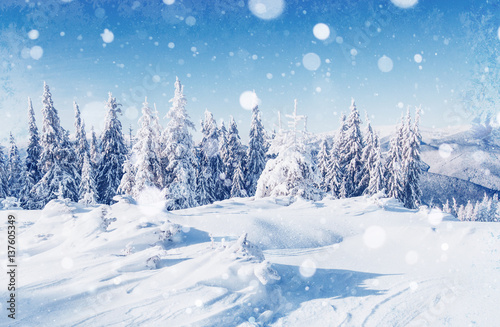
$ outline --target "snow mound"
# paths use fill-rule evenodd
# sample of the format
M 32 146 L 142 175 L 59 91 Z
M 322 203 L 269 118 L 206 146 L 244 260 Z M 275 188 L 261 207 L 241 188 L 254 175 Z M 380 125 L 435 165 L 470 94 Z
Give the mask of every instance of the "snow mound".
M 228 252 L 236 259 L 241 259 L 249 261 L 255 261 L 260 262 L 264 260 L 264 256 L 260 248 L 256 246 L 247 240 L 247 233 L 243 233 L 240 237 L 232 246 L 228 248 Z
M 201 207 L 147 215 L 138 205 L 121 201 L 110 206 L 85 207 L 61 200 L 51 201 L 43 211 L 21 210 L 16 212 L 19 228 L 19 306 L 31 309 L 21 313 L 13 326 L 36 326 L 55 321 L 57 326 L 91 325 L 114 326 L 257 326 L 353 326 L 412 325 L 430 317 L 435 325 L 454 326 L 475 322 L 479 325 L 489 325 L 500 318 L 495 306 L 499 300 L 500 279 L 483 277 L 498 275 L 499 232 L 496 223 L 461 222 L 434 209 L 408 210 L 400 202 L 378 196 L 308 201 L 300 199 L 286 205 L 272 197 L 232 199 Z M 471 296 L 479 300 L 470 302 Z

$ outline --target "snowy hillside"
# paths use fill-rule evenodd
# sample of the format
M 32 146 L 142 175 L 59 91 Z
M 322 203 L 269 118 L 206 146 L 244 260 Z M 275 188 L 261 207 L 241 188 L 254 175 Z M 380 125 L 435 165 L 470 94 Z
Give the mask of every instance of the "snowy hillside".
M 114 205 L 89 208 L 55 199 L 42 211 L 12 211 L 19 222 L 19 289 L 17 295 L 21 312 L 14 324 L 1 316 L 0 324 L 4 326 L 238 326 L 451 326 L 468 325 L 491 326 L 500 319 L 497 305 L 500 300 L 498 259 L 500 232 L 498 224 L 460 222 L 437 211 L 407 210 L 394 200 L 357 198 L 311 202 L 281 198 L 236 198 L 201 207 L 169 212 L 163 211 L 161 201 L 130 205 L 125 199 Z
M 431 166 L 430 172 L 442 174 L 467 180 L 491 189 L 500 190 L 500 148 L 493 144 L 484 143 L 480 140 L 471 137 L 471 131 L 461 133 L 439 140 L 430 140 L 427 146 L 422 146 L 422 159 Z
M 448 200 L 452 204 L 454 198 L 459 205 L 466 205 L 469 200 L 474 203 L 482 200 L 485 194 L 489 197 L 498 192 L 468 181 L 461 179 L 444 175 L 427 172 L 423 172 L 420 181 L 423 195 L 422 198 L 422 202 L 431 205 L 436 205 L 440 207 Z

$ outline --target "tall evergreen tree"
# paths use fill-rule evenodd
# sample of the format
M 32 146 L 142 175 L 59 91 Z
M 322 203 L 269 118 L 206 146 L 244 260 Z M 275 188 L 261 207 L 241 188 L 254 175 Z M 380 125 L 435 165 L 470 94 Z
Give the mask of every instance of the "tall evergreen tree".
M 384 189 L 383 170 L 383 166 L 380 147 L 376 141 L 375 146 L 372 150 L 375 154 L 373 163 L 370 168 L 369 175 L 369 184 L 366 193 L 372 195 L 378 193 Z M 376 134 L 374 138 L 377 138 Z
M 353 98 L 352 100 L 349 115 L 346 122 L 345 142 L 340 150 L 342 155 L 344 176 L 345 189 L 346 197 L 358 196 L 361 195 L 364 190 L 361 182 L 363 175 L 363 168 L 362 157 L 363 141 L 360 127 L 361 121 Z
M 197 148 L 196 151 L 197 164 L 196 175 L 196 200 L 199 205 L 204 205 L 209 204 L 215 201 L 210 186 L 209 180 L 211 177 L 211 172 L 208 165 L 203 165 L 202 152 L 200 148 Z
M 25 176 L 23 185 L 20 196 L 21 206 L 26 209 L 37 209 L 36 200 L 32 193 L 33 188 L 38 182 L 42 178 L 42 174 L 40 170 L 39 165 L 41 150 L 40 141 L 33 108 L 32 103 L 30 98 L 28 98 L 28 143 L 26 151 L 25 168 Z
M 291 120 L 288 125 L 293 126 L 293 130 L 288 132 L 285 141 L 276 158 L 268 161 L 264 170 L 259 179 L 255 195 L 256 197 L 277 196 L 299 196 L 306 199 L 315 200 L 320 200 L 320 192 L 319 185 L 321 181 L 318 171 L 315 166 L 310 149 L 307 144 L 307 134 L 304 127 L 304 133 L 297 132 L 297 126 L 298 122 L 305 120 L 305 116 L 297 115 L 297 101 L 295 101 L 295 109 L 292 115 L 287 115 Z
M 340 126 L 332 147 L 329 158 L 328 163 L 328 169 L 327 173 L 325 177 L 325 181 L 327 192 L 331 192 L 334 197 L 341 198 L 345 197 L 345 188 L 344 169 L 343 165 L 345 160 L 343 159 L 341 149 L 345 147 L 345 143 L 347 127 L 346 122 L 346 117 L 344 113 L 341 113 Z
M 203 136 L 200 145 L 200 165 L 199 169 L 203 173 L 198 177 L 206 179 L 207 190 L 208 192 L 208 199 L 210 202 L 223 200 L 229 197 L 227 193 L 228 191 L 225 185 L 225 177 L 224 168 L 219 149 L 219 131 L 215 120 L 213 117 L 212 113 L 207 110 L 205 112 L 205 118 L 202 122 L 202 130 Z
M 137 141 L 134 145 L 132 153 L 132 157 L 135 161 L 134 166 L 134 170 L 136 171 L 133 195 L 137 198 L 143 190 L 149 187 L 155 187 L 160 188 L 163 183 L 159 159 L 156 152 L 159 150 L 157 134 L 153 126 L 153 122 L 154 118 L 152 110 L 150 109 L 146 98 L 142 108 L 142 115 L 139 120 L 140 128 L 137 132 L 136 137 Z
M 90 153 L 90 157 L 91 163 L 95 166 L 93 167 L 98 167 L 101 157 L 101 153 L 98 140 L 93 126 L 91 128 L 91 132 Z
M 87 153 L 84 158 L 84 160 L 82 168 L 81 181 L 79 189 L 79 203 L 87 205 L 93 205 L 97 203 L 97 189 L 95 179 L 95 174 L 93 166 L 91 163 L 89 154 Z
M 9 196 L 8 185 L 8 167 L 4 152 L 3 151 L 4 147 L 0 145 L 0 198 L 5 198 Z
M 243 183 L 245 179 L 243 174 L 245 163 L 245 154 L 240 138 L 238 130 L 237 125 L 233 117 L 231 115 L 227 139 L 227 156 L 225 164 L 226 164 L 226 178 L 233 181 L 234 173 L 239 166 L 241 170 L 241 176 Z
M 243 172 L 241 162 L 240 162 L 234 170 L 233 174 L 230 197 L 247 197 L 248 195 L 246 191 L 245 186 Z
M 187 100 L 183 93 L 183 86 L 177 77 L 176 77 L 174 96 L 170 101 L 172 106 L 166 116 L 169 120 L 162 134 L 162 143 L 164 147 L 161 156 L 161 163 L 164 170 L 164 186 L 163 193 L 167 201 L 167 210 L 175 210 L 197 206 L 198 204 L 196 197 L 196 175 L 197 159 L 195 155 L 194 145 L 190 129 L 196 129 L 186 110 Z
M 402 118 L 401 121 L 397 128 L 396 134 L 391 138 L 389 151 L 385 162 L 384 177 L 387 189 L 387 195 L 397 199 L 401 199 L 404 191 L 403 188 L 403 162 L 402 158 L 403 150 L 402 143 L 403 145 L 403 139 L 404 123 Z
M 328 142 L 326 138 L 322 138 L 320 145 L 320 149 L 317 156 L 317 161 L 318 169 L 321 180 L 321 190 L 325 192 L 327 192 L 329 188 L 328 189 L 328 185 L 326 181 L 329 167 L 330 151 L 329 152 Z
M 10 145 L 8 161 L 8 185 L 10 196 L 18 198 L 20 194 L 22 186 L 24 183 L 23 178 L 24 176 L 21 159 L 19 153 L 19 151 L 12 133 L 10 133 Z
M 74 105 L 75 119 L 75 124 L 74 122 L 75 130 L 75 139 L 76 159 L 76 164 L 79 174 L 81 172 L 85 158 L 88 156 L 90 151 L 85 129 L 85 124 L 81 117 L 80 109 L 76 101 L 72 104 Z
M 252 116 L 249 135 L 249 145 L 247 150 L 245 171 L 247 192 L 249 196 L 254 196 L 259 178 L 266 165 L 266 160 L 267 142 L 265 136 L 265 131 L 262 122 L 257 104 L 252 110 Z
M 417 208 L 420 203 L 420 199 L 422 194 L 419 183 L 419 179 L 422 165 L 420 157 L 419 120 L 419 113 L 418 108 L 415 120 L 415 124 L 411 126 L 411 119 L 409 109 L 407 110 L 407 116 L 403 138 L 404 142 L 403 153 L 403 191 L 401 200 L 406 208 L 414 209 Z
M 51 200 L 59 197 L 68 198 L 73 201 L 78 201 L 78 187 L 80 183 L 80 176 L 76 167 L 76 156 L 69 138 L 68 132 L 61 127 L 58 113 L 53 104 L 51 92 L 48 85 L 44 82 L 44 92 L 42 96 L 42 111 L 43 117 L 41 141 L 42 150 L 41 155 L 41 165 L 43 176 L 34 188 L 38 208 L 42 207 Z
M 231 163 L 231 155 L 229 151 L 229 133 L 225 126 L 224 121 L 222 121 L 221 126 L 219 130 L 219 150 L 220 154 L 223 164 L 223 176 L 221 174 L 221 178 L 223 177 L 224 189 L 225 187 L 224 195 L 226 199 L 230 197 L 230 192 L 232 185 L 232 171 L 230 167 Z
M 367 191 L 370 179 L 370 171 L 374 168 L 376 153 L 376 138 L 367 115 L 366 119 L 367 123 L 366 129 L 364 133 L 364 143 L 361 157 L 361 161 L 363 164 L 361 175 L 361 180 L 358 188 L 363 190 L 363 192 Z
M 97 186 L 100 203 L 111 204 L 116 193 L 117 189 L 120 184 L 123 173 L 122 167 L 127 155 L 127 151 L 122 132 L 122 126 L 117 114 L 122 112 L 119 106 L 115 99 L 110 92 L 109 97 L 106 105 L 107 113 L 105 120 L 105 126 L 101 136 L 101 142 L 102 156 L 98 166 L 97 177 Z

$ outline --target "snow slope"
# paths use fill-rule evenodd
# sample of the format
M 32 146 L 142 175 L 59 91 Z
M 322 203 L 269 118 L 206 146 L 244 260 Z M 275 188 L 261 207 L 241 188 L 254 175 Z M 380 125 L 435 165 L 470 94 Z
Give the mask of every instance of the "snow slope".
M 423 208 L 419 211 L 403 209 L 395 200 L 358 198 L 340 200 L 324 199 L 318 203 L 286 198 L 236 198 L 201 207 L 169 212 L 161 211 L 161 203 L 133 204 L 123 200 L 114 205 L 88 208 L 54 199 L 43 211 L 13 211 L 18 220 L 19 264 L 18 319 L 13 323 L 3 314 L 0 318 L 1 326 L 319 326 L 492 326 L 500 317 L 497 305 L 500 300 L 499 281 L 500 225 L 495 223 L 458 222 L 450 216 Z M 6 258 L 5 246 L 1 246 L 0 258 Z M 3 288 L 0 298 L 7 298 Z M 3 224 L 0 233 L 6 232 Z

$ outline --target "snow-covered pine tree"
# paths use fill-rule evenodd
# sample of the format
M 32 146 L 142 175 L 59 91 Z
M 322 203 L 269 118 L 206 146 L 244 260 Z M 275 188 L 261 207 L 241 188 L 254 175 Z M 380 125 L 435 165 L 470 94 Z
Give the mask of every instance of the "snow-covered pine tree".
M 39 135 L 35 119 L 35 115 L 31 100 L 28 96 L 28 143 L 26 151 L 25 168 L 25 174 L 24 183 L 21 192 L 20 198 L 21 206 L 25 209 L 36 209 L 36 200 L 31 192 L 34 187 L 42 177 L 42 173 L 40 170 L 39 165 L 41 150 Z
M 387 195 L 392 198 L 401 199 L 404 191 L 403 188 L 403 166 L 402 157 L 403 151 L 402 144 L 404 125 L 403 118 L 401 118 L 401 121 L 397 128 L 396 134 L 391 138 L 390 142 L 390 146 L 386 160 L 385 165 L 384 174 L 384 178 L 387 190 Z
M 95 174 L 93 166 L 90 160 L 90 155 L 87 153 L 84 157 L 83 165 L 82 168 L 81 181 L 79 189 L 79 203 L 87 205 L 93 205 L 97 203 L 97 189 L 95 179 Z
M 101 157 L 101 153 L 98 141 L 96 134 L 94 130 L 94 126 L 92 126 L 91 128 L 91 132 L 90 153 L 90 157 L 91 163 L 95 166 L 93 167 L 98 167 Z
M 164 147 L 161 156 L 161 163 L 164 174 L 164 188 L 162 192 L 167 200 L 167 210 L 174 210 L 193 207 L 198 205 L 196 197 L 196 177 L 197 159 L 195 153 L 194 145 L 190 129 L 195 129 L 195 126 L 191 120 L 186 110 L 187 100 L 183 93 L 183 86 L 176 77 L 174 96 L 170 101 L 172 106 L 166 116 L 169 120 L 162 134 L 162 143 Z
M 129 159 L 126 159 L 123 165 L 123 175 L 119 186 L 117 190 L 117 194 L 122 194 L 130 196 L 133 196 L 134 185 L 135 183 L 135 173 L 133 169 L 133 167 Z
M 245 186 L 243 172 L 241 161 L 236 167 L 233 172 L 232 184 L 230 196 L 231 198 L 236 197 L 247 197 L 248 195 L 246 191 Z
M 377 145 L 378 141 L 375 147 L 371 150 L 375 152 L 374 161 L 369 172 L 370 179 L 369 180 L 369 184 L 367 190 L 367 194 L 372 195 L 384 190 L 383 169 L 383 165 L 381 155 L 381 151 L 380 146 Z
M 245 183 L 245 179 L 243 174 L 245 165 L 245 153 L 242 146 L 238 130 L 237 125 L 232 115 L 230 121 L 227 139 L 228 144 L 227 147 L 228 151 L 226 161 L 226 178 L 233 181 L 234 174 L 236 170 L 240 167 L 241 173 L 240 177 L 243 183 Z
M 42 96 L 42 112 L 43 116 L 41 142 L 42 149 L 40 163 L 41 168 L 44 175 L 34 187 L 35 195 L 37 201 L 36 207 L 41 208 L 51 200 L 60 197 L 69 199 L 73 201 L 78 201 L 78 190 L 80 182 L 80 176 L 76 167 L 76 156 L 72 145 L 69 139 L 69 134 L 60 124 L 58 113 L 53 104 L 51 93 L 48 85 L 44 82 L 44 92 Z
M 224 121 L 222 121 L 219 130 L 219 150 L 220 154 L 223 164 L 223 181 L 225 189 L 225 199 L 230 198 L 230 192 L 232 185 L 232 173 L 230 177 L 230 164 L 229 141 L 229 135 L 228 131 L 225 126 Z
M 330 190 L 326 181 L 330 162 L 329 163 L 330 156 L 328 143 L 327 138 L 323 137 L 320 143 L 320 149 L 317 155 L 317 161 L 318 169 L 321 180 L 320 187 L 322 191 L 327 192 Z
M 334 140 L 332 148 L 330 152 L 328 167 L 328 170 L 325 179 L 325 183 L 327 187 L 328 192 L 331 192 L 332 195 L 337 198 L 341 198 L 345 197 L 345 191 L 342 162 L 344 161 L 342 155 L 341 150 L 344 146 L 345 140 L 345 134 L 347 129 L 346 122 L 346 116 L 342 112 L 340 120 L 340 126 L 335 139 Z
M 200 145 L 200 159 L 199 170 L 203 173 L 198 177 L 206 179 L 206 183 L 208 196 L 208 200 L 211 202 L 222 200 L 229 197 L 227 193 L 228 191 L 225 185 L 225 177 L 224 166 L 220 155 L 219 146 L 219 131 L 212 113 L 207 110 L 205 112 L 205 118 L 202 122 L 202 130 L 203 136 Z
M 319 200 L 321 196 L 319 187 L 321 180 L 313 159 L 305 137 L 306 131 L 301 135 L 296 129 L 298 121 L 303 120 L 306 116 L 297 116 L 296 101 L 293 115 L 287 115 L 291 120 L 288 126 L 293 126 L 293 130 L 289 132 L 290 134 L 282 148 L 275 159 L 271 159 L 267 162 L 264 170 L 259 178 L 255 195 L 256 197 L 279 196 L 299 196 L 305 199 L 314 200 Z
M 123 173 L 122 167 L 127 155 L 127 149 L 124 142 L 121 123 L 118 117 L 118 113 L 121 113 L 120 105 L 116 101 L 116 97 L 115 99 L 110 92 L 106 106 L 107 112 L 105 120 L 105 126 L 101 136 L 101 142 L 102 156 L 98 166 L 97 176 L 96 180 L 99 199 L 99 203 L 111 204 L 116 193 L 117 189 L 120 184 Z
M 347 129 L 345 133 L 345 141 L 342 148 L 340 150 L 342 155 L 345 189 L 346 197 L 360 196 L 364 190 L 362 187 L 361 182 L 363 175 L 363 165 L 362 160 L 363 141 L 360 128 L 361 121 L 355 103 L 354 99 L 352 99 L 350 110 L 350 113 L 346 121 L 346 125 Z
M 361 180 L 358 188 L 364 190 L 363 193 L 366 193 L 367 191 L 370 179 L 370 171 L 372 170 L 375 163 L 375 158 L 377 150 L 375 148 L 375 134 L 372 128 L 369 120 L 366 114 L 366 120 L 367 124 L 366 129 L 364 133 L 364 143 L 361 157 L 361 161 L 363 164 L 361 175 Z
M 3 150 L 3 146 L 0 145 L 0 198 L 5 198 L 9 196 L 8 183 L 8 172 L 7 161 Z
M 247 192 L 249 196 L 254 196 L 259 178 L 266 165 L 266 156 L 267 148 L 264 128 L 262 122 L 257 104 L 252 110 L 252 116 L 249 135 L 249 145 L 247 150 L 245 171 Z
M 135 183 L 134 182 L 133 197 L 138 198 L 142 191 L 147 188 L 154 187 L 161 189 L 163 182 L 160 165 L 160 162 L 157 153 L 159 147 L 157 143 L 158 140 L 157 133 L 154 129 L 153 121 L 154 119 L 153 113 L 148 103 L 146 98 L 142 108 L 142 115 L 139 120 L 140 128 L 137 132 L 136 137 L 137 141 L 134 145 L 132 152 L 132 158 L 134 158 Z
M 420 135 L 419 130 L 419 110 L 417 109 L 415 124 L 411 126 L 411 119 L 409 110 L 408 108 L 406 122 L 404 130 L 403 139 L 403 191 L 401 200 L 406 208 L 413 209 L 417 208 L 420 203 L 420 199 L 422 194 L 419 183 L 419 179 L 421 172 L 422 163 L 420 157 L 420 140 L 418 136 Z
M 9 152 L 7 169 L 8 175 L 8 187 L 10 196 L 18 198 L 20 194 L 22 186 L 24 183 L 23 179 L 24 175 L 21 159 L 19 153 L 19 151 L 12 133 L 10 133 L 10 147 Z
M 76 101 L 73 102 L 74 107 L 75 117 L 75 124 L 74 122 L 75 130 L 75 139 L 76 165 L 79 173 L 81 173 L 83 165 L 84 159 L 88 156 L 90 151 L 85 129 L 85 124 L 81 117 L 80 109 Z

